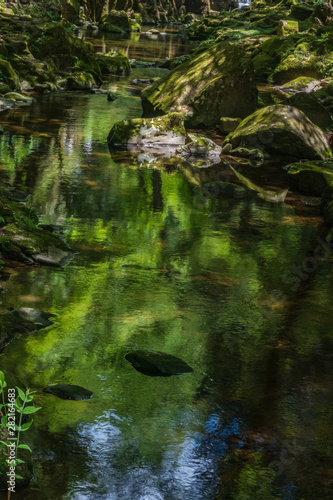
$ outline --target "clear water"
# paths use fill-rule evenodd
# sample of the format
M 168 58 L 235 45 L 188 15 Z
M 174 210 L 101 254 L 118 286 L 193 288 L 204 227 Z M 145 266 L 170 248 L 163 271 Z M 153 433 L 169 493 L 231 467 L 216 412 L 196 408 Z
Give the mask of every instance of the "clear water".
M 78 254 L 65 269 L 25 267 L 14 268 L 6 284 L 3 307 L 35 307 L 57 314 L 54 326 L 18 338 L 6 348 L 0 365 L 15 384 L 36 390 L 36 403 L 42 407 L 25 438 L 32 448 L 35 474 L 30 486 L 14 494 L 17 499 L 131 500 L 310 499 L 330 499 L 333 479 L 332 398 L 332 312 L 330 295 L 333 283 L 329 254 L 315 267 L 306 259 L 318 254 L 318 211 L 301 204 L 292 192 L 285 203 L 269 203 L 254 195 L 245 199 L 222 199 L 205 196 L 200 185 L 225 169 L 224 165 L 200 170 L 183 162 L 176 168 L 167 160 L 145 164 L 129 153 L 110 154 L 105 141 L 111 127 L 119 119 L 141 116 L 141 105 L 137 89 L 129 82 L 136 76 L 161 70 L 138 70 L 129 78 L 112 78 L 105 86 L 121 96 L 113 103 L 106 102 L 106 96 L 77 93 L 43 96 L 31 107 L 1 115 L 3 127 L 12 134 L 0 138 L 2 179 L 30 193 L 30 205 L 39 211 L 41 222 L 63 225 L 68 242 Z M 136 348 L 163 351 L 183 358 L 195 371 L 170 378 L 148 377 L 134 370 L 124 356 Z M 94 392 L 90 401 L 64 401 L 41 391 L 46 386 L 61 383 L 78 384 Z

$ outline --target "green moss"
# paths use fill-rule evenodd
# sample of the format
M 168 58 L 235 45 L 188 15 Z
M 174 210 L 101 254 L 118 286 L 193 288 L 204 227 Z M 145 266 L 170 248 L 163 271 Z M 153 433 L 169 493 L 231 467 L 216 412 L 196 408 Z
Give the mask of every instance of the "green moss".
M 1 59 L 0 60 L 0 82 L 4 83 L 6 85 L 12 90 L 21 90 L 21 87 L 19 79 L 17 75 L 9 62 L 5 60 Z
M 308 162 L 304 163 L 295 163 L 288 166 L 288 175 L 290 179 L 290 182 L 293 188 L 307 195 L 316 196 L 321 196 L 324 191 L 333 181 L 333 166 L 332 162 L 323 162 L 311 163 Z

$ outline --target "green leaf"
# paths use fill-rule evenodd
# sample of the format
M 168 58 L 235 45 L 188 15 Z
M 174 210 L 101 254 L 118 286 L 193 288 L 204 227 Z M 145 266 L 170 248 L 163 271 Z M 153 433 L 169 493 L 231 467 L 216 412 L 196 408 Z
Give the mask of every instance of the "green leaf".
M 20 431 L 24 431 L 28 430 L 31 426 L 33 422 L 33 420 L 30 421 L 22 425 L 21 426 Z
M 3 416 L 1 419 L 1 426 L 4 427 L 6 426 L 8 421 L 7 416 Z
M 24 461 L 18 458 L 16 458 L 15 461 L 16 461 L 16 465 L 18 465 L 22 463 L 26 463 Z
M 0 259 L 0 265 L 4 265 L 5 264 L 3 260 Z M 1 220 L 1 222 L 2 222 L 2 221 Z
M 26 396 L 23 390 L 21 390 L 17 385 L 16 388 L 18 392 L 20 399 L 24 402 L 26 398 Z
M 36 412 L 42 408 L 40 407 L 28 406 L 24 408 L 22 412 L 24 414 L 32 414 Z
M 23 477 L 19 475 L 15 474 L 15 478 L 18 479 L 23 479 Z
M 17 448 L 29 450 L 32 454 L 32 451 L 29 445 L 25 444 L 19 444 Z

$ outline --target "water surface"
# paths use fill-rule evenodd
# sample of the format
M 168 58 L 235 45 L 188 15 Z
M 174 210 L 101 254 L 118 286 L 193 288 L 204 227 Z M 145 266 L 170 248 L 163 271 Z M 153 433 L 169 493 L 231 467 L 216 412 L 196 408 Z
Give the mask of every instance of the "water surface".
M 317 240 L 319 219 L 316 209 L 307 212 L 313 216 L 307 219 L 291 193 L 285 203 L 269 203 L 254 195 L 240 200 L 205 195 L 200 186 L 202 177 L 209 176 L 210 169 L 200 172 L 188 165 L 172 166 L 168 160 L 148 163 L 126 153 L 109 154 L 105 138 L 115 121 L 142 115 L 138 90 L 129 82 L 147 70 L 136 70 L 130 78 L 114 77 L 104 86 L 120 95 L 114 103 L 107 102 L 105 94 L 61 93 L 40 97 L 32 107 L 2 114 L 2 126 L 11 133 L 1 137 L 1 178 L 29 193 L 29 204 L 39 213 L 41 222 L 62 225 L 69 245 L 78 253 L 66 269 L 32 267 L 12 272 L 3 297 L 5 307 L 35 307 L 57 314 L 54 326 L 16 339 L 6 349 L 0 365 L 18 385 L 36 390 L 36 403 L 42 407 L 25 438 L 32 448 L 36 474 L 29 488 L 16 493 L 16 499 L 139 500 L 302 499 L 330 499 L 333 479 L 332 400 L 332 313 L 330 295 L 332 288 L 331 257 L 326 253 L 316 267 L 311 260 L 321 240 Z M 163 351 L 183 358 L 195 371 L 171 378 L 149 377 L 134 370 L 124 356 L 136 348 Z M 90 401 L 66 401 L 42 392 L 43 387 L 60 383 L 78 384 L 94 392 Z

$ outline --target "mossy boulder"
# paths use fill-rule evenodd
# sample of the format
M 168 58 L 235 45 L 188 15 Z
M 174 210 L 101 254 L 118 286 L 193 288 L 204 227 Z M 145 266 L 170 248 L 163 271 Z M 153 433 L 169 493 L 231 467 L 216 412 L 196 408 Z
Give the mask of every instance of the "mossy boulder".
M 129 120 L 124 120 L 116 123 L 111 130 L 108 137 L 108 143 L 110 148 L 122 149 L 125 150 L 129 147 L 144 147 L 172 145 L 173 146 L 184 146 L 186 138 L 183 116 L 178 113 L 171 113 L 167 115 L 150 119 L 141 118 Z
M 280 36 L 287 36 L 291 34 L 298 33 L 299 29 L 298 23 L 297 21 L 289 20 L 280 20 L 278 26 L 277 31 L 277 35 Z
M 326 188 L 333 183 L 333 161 L 316 161 L 318 162 L 294 163 L 287 166 L 290 183 L 293 188 L 304 194 L 312 196 L 321 196 Z
M 64 24 L 60 22 L 47 27 L 37 38 L 31 39 L 30 45 L 30 49 L 34 56 L 40 59 L 48 61 L 53 64 L 56 70 L 67 70 L 77 66 L 95 75 L 100 77 L 100 69 L 95 57 L 94 49 L 92 44 L 83 40 L 73 36 L 68 30 Z
M 333 125 L 330 112 L 312 95 L 308 93 L 304 92 L 300 92 L 293 95 L 285 101 L 284 105 L 292 106 L 304 112 L 313 123 L 319 127 L 324 130 L 332 126 Z
M 140 32 L 141 28 L 139 23 L 134 19 L 130 18 L 125 11 L 121 11 L 111 10 L 108 15 L 103 16 L 100 21 L 99 25 L 99 29 L 104 32 L 121 33 Z
M 117 52 L 111 52 L 107 54 L 99 54 L 101 53 L 96 54 L 96 58 L 102 74 L 130 75 L 131 69 L 128 57 L 125 54 Z
M 88 90 L 92 89 L 92 88 L 95 83 L 93 76 L 89 73 L 82 72 L 78 72 L 73 74 L 67 78 L 67 88 L 70 90 Z
M 314 10 L 314 7 L 310 5 L 306 4 L 295 4 L 291 6 L 291 16 L 296 19 L 300 21 L 303 21 L 309 18 L 312 14 Z
M 21 89 L 20 81 L 18 76 L 14 70 L 12 66 L 8 61 L 1 59 L 0 60 L 0 81 L 1 83 L 6 85 L 12 90 L 16 90 L 20 91 Z
M 257 148 L 273 154 L 298 158 L 317 159 L 323 159 L 330 158 L 332 154 L 328 141 L 324 133 L 310 121 L 308 117 L 301 111 L 293 107 L 281 105 L 273 105 L 260 109 L 242 121 L 229 140 L 234 148 L 239 146 L 253 148 Z
M 250 58 L 241 46 L 229 43 L 223 42 L 213 46 L 193 59 L 182 64 L 159 80 L 142 91 L 142 103 L 145 116 L 152 116 L 167 113 L 184 105 L 189 107 L 192 111 L 192 116 L 185 118 L 190 126 L 214 126 L 219 123 L 221 116 L 238 117 L 243 118 L 255 110 L 258 100 L 252 63 Z

